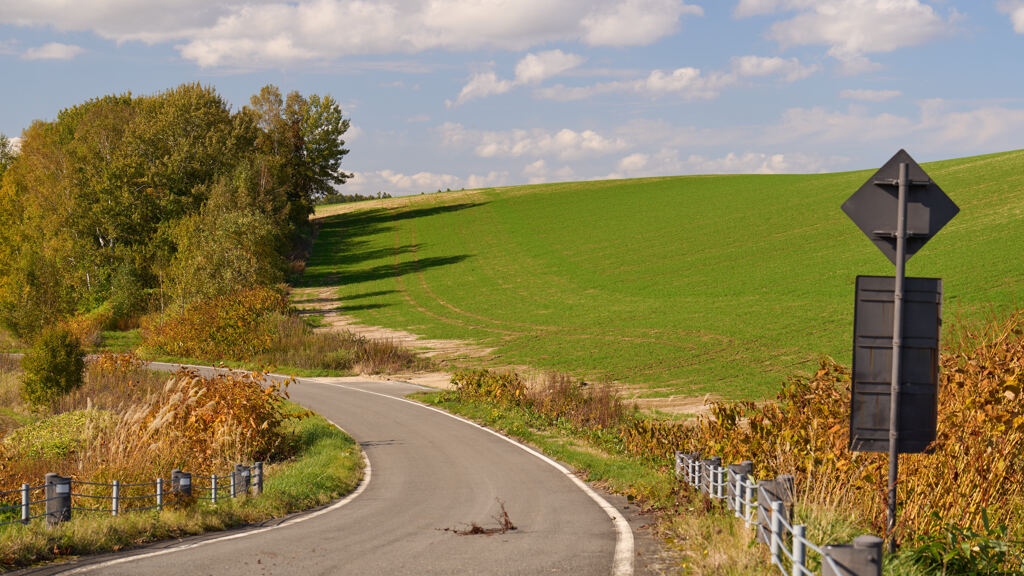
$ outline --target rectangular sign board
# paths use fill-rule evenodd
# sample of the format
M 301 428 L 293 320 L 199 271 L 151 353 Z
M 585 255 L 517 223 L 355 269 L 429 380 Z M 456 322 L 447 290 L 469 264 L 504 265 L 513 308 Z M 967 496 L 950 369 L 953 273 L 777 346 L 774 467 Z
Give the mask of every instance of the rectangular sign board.
M 895 279 L 891 277 L 857 276 L 856 291 L 850 430 L 851 451 L 889 452 L 890 396 L 892 364 L 892 347 Z M 902 355 L 898 453 L 922 453 L 934 439 L 936 432 L 942 290 L 942 279 L 906 277 L 904 286 Z

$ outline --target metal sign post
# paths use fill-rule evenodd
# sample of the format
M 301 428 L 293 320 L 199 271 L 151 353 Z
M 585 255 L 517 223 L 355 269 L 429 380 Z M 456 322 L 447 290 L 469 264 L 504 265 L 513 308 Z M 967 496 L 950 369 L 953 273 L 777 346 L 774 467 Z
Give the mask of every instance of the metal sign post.
M 903 322 L 903 291 L 905 275 L 906 216 L 908 180 L 908 164 L 901 161 L 898 171 L 898 209 L 896 239 L 896 272 L 894 290 L 894 301 L 890 406 L 888 502 L 887 513 L 887 533 L 892 534 L 895 527 L 896 515 L 896 487 L 898 474 L 899 422 L 899 404 L 901 388 L 901 370 Z M 890 550 L 894 545 L 894 540 L 890 538 Z
M 851 449 L 861 451 L 882 451 L 879 434 L 883 432 L 884 409 L 888 409 L 888 441 L 889 465 L 887 523 L 890 551 L 895 548 L 896 496 L 899 453 L 923 451 L 922 438 L 934 437 L 934 412 L 936 399 L 937 373 L 932 367 L 937 367 L 939 312 L 941 305 L 941 280 L 934 281 L 938 301 L 924 307 L 928 299 L 910 306 L 911 317 L 905 319 L 904 299 L 906 261 L 960 211 L 956 205 L 904 150 L 900 150 L 843 204 L 842 209 L 895 265 L 892 313 L 891 355 L 888 359 L 871 355 L 878 345 L 866 343 L 884 336 L 877 331 L 877 313 L 884 308 L 872 305 L 865 309 L 865 318 L 860 318 L 860 309 L 855 309 L 854 361 L 851 394 Z M 910 424 L 901 422 L 901 398 L 904 394 L 903 385 L 907 379 L 912 410 L 931 413 L 924 418 L 911 413 Z M 933 350 L 919 342 L 922 331 L 935 334 Z M 904 350 L 905 320 L 911 326 L 912 338 L 911 350 Z M 888 407 L 880 405 L 880 386 L 888 384 Z M 880 373 L 881 363 L 891 361 L 887 384 Z M 911 438 L 901 441 L 901 428 L 906 428 Z M 865 351 L 868 355 L 867 362 L 857 362 Z M 931 430 L 921 430 L 922 421 L 928 422 Z M 865 333 L 858 332 L 857 325 L 863 325 Z M 905 366 L 904 355 L 912 351 Z M 922 399 L 927 400 L 932 406 L 923 406 Z M 858 286 L 858 303 L 863 298 Z M 921 373 L 930 375 L 922 382 Z

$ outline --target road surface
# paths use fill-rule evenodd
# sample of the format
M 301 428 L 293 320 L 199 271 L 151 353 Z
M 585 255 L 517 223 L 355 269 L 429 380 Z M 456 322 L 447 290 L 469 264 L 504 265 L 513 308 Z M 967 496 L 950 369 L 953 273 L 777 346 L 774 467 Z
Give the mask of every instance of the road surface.
M 633 573 L 633 534 L 616 509 L 558 465 L 495 433 L 442 412 L 405 400 L 403 396 L 423 388 L 396 382 L 333 383 L 302 379 L 288 387 L 292 399 L 338 424 L 360 443 L 369 462 L 367 479 L 353 495 L 316 514 L 299 515 L 282 524 L 175 542 L 166 542 L 135 551 L 96 558 L 84 558 L 67 565 L 29 571 L 35 573 L 126 575 L 349 575 L 533 575 L 537 574 L 624 575 Z M 500 534 L 458 535 L 473 523 L 485 528 L 497 527 L 498 500 L 502 500 L 516 530 Z

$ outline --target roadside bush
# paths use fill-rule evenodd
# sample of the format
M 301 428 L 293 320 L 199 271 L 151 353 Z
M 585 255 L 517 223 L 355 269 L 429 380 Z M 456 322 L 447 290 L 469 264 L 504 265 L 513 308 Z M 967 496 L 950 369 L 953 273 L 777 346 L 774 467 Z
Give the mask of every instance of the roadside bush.
M 268 321 L 271 315 L 287 313 L 287 298 L 277 290 L 264 287 L 254 287 L 233 292 L 228 295 L 201 300 L 193 303 L 180 312 L 161 316 L 151 316 L 143 319 L 140 333 L 144 346 L 171 356 L 198 358 L 209 360 L 231 359 L 236 360 L 251 360 L 271 349 L 274 337 L 272 323 Z
M 84 356 L 80 343 L 70 331 L 65 328 L 58 327 L 45 330 L 36 340 L 21 362 L 25 374 L 22 387 L 23 398 L 35 407 L 50 406 L 63 395 L 81 386 L 83 380 Z

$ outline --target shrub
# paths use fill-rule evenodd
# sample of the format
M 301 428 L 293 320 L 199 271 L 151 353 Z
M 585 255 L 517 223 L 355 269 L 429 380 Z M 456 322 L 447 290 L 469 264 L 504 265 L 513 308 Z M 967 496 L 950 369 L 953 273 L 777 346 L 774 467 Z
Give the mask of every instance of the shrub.
M 140 333 L 145 346 L 173 356 L 200 358 L 208 360 L 228 359 L 239 360 L 251 360 L 270 349 L 273 342 L 273 324 L 267 320 L 274 314 L 287 312 L 287 299 L 278 291 L 264 287 L 255 287 L 236 291 L 228 295 L 197 301 L 178 313 L 144 319 Z
M 23 397 L 35 407 L 49 406 L 63 395 L 81 386 L 83 380 L 84 354 L 77 338 L 66 328 L 59 327 L 45 330 L 36 340 L 22 362 L 22 368 L 25 373 L 22 389 Z

